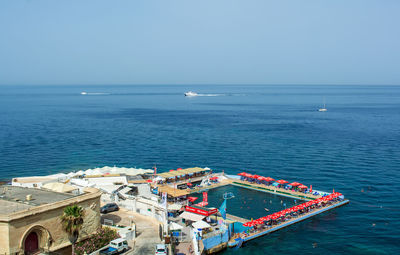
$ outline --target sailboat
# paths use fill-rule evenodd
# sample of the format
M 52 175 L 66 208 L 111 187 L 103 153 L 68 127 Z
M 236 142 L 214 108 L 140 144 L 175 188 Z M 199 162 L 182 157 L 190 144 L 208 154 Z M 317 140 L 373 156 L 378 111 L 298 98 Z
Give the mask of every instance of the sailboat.
M 323 108 L 318 109 L 319 112 L 326 112 L 327 110 L 325 101 L 325 97 L 324 100 L 324 104 Z

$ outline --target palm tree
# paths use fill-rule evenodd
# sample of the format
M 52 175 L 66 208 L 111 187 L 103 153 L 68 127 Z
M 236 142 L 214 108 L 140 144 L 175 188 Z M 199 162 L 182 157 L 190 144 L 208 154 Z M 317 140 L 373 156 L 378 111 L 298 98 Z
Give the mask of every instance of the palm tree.
M 84 212 L 83 208 L 77 205 L 72 205 L 64 208 L 63 214 L 61 217 L 61 221 L 63 229 L 68 235 L 70 241 L 72 245 L 72 254 L 75 254 L 74 250 L 74 246 L 78 239 L 80 230 L 82 229 L 83 223 Z

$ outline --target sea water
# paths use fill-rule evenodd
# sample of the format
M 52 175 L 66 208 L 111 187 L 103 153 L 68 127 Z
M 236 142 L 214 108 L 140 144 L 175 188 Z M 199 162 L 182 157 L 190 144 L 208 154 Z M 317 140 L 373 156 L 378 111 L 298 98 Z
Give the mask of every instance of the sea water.
M 67 172 L 108 165 L 150 168 L 156 165 L 159 171 L 196 166 L 207 167 L 234 175 L 243 171 L 285 180 L 300 182 L 315 189 L 330 191 L 334 189 L 344 194 L 351 202 L 347 205 L 250 242 L 236 253 L 249 254 L 400 254 L 400 210 L 398 194 L 400 187 L 400 86 L 302 86 L 220 85 L 174 86 L 166 85 L 138 86 L 0 86 L 0 167 L 1 178 L 7 180 L 13 177 Z M 228 211 L 232 210 L 234 201 L 256 200 L 263 201 L 252 195 L 242 197 L 238 195 L 228 202 Z M 196 97 L 184 97 L 183 93 L 190 90 L 203 95 Z M 257 216 L 253 203 L 251 208 L 242 208 L 250 212 L 245 217 Z M 327 112 L 318 112 L 325 99 Z M 227 250 L 222 254 L 232 254 L 234 250 Z M 264 206 L 260 205 L 257 209 L 262 211 Z

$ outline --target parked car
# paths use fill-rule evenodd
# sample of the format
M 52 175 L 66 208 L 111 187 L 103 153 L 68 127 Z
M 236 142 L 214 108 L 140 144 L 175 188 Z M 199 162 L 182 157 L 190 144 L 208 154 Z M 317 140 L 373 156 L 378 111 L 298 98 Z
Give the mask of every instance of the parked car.
M 156 247 L 155 255 L 166 255 L 168 254 L 168 250 L 165 244 L 157 244 Z
M 100 208 L 100 212 L 102 213 L 106 213 L 116 211 L 120 210 L 119 209 L 118 205 L 115 203 L 109 203 L 105 205 Z
M 122 238 L 118 238 L 110 242 L 108 247 L 104 249 L 100 250 L 99 254 L 102 255 L 112 255 L 127 251 L 129 249 L 127 240 Z

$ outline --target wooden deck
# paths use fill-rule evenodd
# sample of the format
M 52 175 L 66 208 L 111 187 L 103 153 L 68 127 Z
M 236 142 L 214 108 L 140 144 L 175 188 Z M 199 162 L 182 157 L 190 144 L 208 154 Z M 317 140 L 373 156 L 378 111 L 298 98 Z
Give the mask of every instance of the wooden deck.
M 178 197 L 191 194 L 193 193 L 197 193 L 222 186 L 223 186 L 231 184 L 231 182 L 228 178 L 228 180 L 222 180 L 221 182 L 204 187 L 189 189 L 178 189 L 173 187 L 168 184 L 158 185 L 154 185 L 153 188 L 159 187 L 159 192 L 166 192 L 169 196 L 174 197 Z

